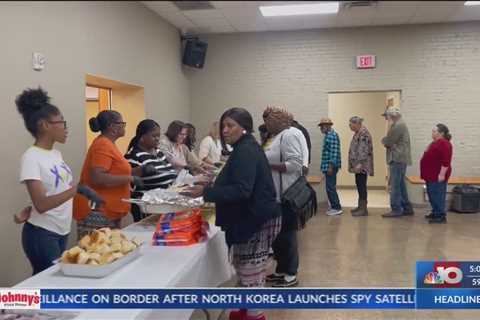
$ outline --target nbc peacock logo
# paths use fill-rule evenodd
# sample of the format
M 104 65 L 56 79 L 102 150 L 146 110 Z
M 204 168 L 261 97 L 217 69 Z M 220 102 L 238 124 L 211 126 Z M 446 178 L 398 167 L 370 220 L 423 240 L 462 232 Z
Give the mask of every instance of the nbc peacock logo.
M 436 262 L 433 266 L 434 270 L 427 273 L 424 277 L 423 283 L 429 286 L 441 288 L 456 287 L 460 287 L 463 277 L 463 273 L 459 263 L 457 262 Z

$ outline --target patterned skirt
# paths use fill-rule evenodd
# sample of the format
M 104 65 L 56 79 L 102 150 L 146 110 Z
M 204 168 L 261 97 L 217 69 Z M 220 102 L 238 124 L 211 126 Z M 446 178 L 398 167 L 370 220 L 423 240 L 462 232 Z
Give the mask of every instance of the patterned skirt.
M 247 243 L 232 245 L 230 253 L 232 263 L 239 279 L 239 286 L 244 287 L 263 287 L 265 283 L 266 273 L 268 265 L 271 261 L 269 258 L 269 253 L 273 242 L 276 238 L 281 228 L 281 216 L 268 221 L 263 225 L 261 230 L 254 234 Z
M 80 240 L 83 236 L 88 234 L 94 230 L 105 227 L 110 227 L 108 228 L 115 229 L 120 228 L 121 224 L 120 225 L 121 219 L 111 220 L 106 217 L 100 212 L 93 211 L 83 220 L 77 221 L 77 240 Z

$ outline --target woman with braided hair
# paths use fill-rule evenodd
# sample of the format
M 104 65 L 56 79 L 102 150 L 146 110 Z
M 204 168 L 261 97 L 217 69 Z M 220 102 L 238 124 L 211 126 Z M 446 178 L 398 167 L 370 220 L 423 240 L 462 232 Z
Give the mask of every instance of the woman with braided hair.
M 175 181 L 177 174 L 172 165 L 167 161 L 166 157 L 162 152 L 158 150 L 158 145 L 160 140 L 161 132 L 159 124 L 151 119 L 145 119 L 138 124 L 135 135 L 130 142 L 127 153 L 125 157 L 133 168 L 149 165 L 155 169 L 155 172 L 151 172 L 147 175 L 143 177 L 143 186 L 135 186 L 132 194 L 132 198 L 141 198 L 144 191 L 160 188 L 167 188 Z M 131 211 L 134 221 L 135 222 L 139 221 L 145 217 L 137 205 L 132 204 Z

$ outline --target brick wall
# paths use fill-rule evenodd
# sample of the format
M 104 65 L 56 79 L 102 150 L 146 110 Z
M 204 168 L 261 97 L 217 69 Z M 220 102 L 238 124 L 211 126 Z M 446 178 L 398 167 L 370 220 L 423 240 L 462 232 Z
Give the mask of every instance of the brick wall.
M 425 148 L 430 141 L 431 128 L 438 122 L 445 122 L 452 130 L 454 147 L 454 176 L 480 176 L 480 22 L 469 23 L 417 25 L 371 28 L 361 28 L 213 35 L 203 37 L 209 44 L 205 68 L 192 73 L 191 89 L 192 119 L 198 126 L 200 136 L 206 133 L 209 123 L 218 118 L 227 107 L 244 106 L 254 114 L 256 127 L 260 124 L 261 114 L 266 105 L 285 105 L 311 133 L 313 146 L 312 169 L 314 174 L 318 173 L 322 137 L 316 125 L 320 117 L 328 115 L 328 92 L 338 91 L 385 90 L 402 89 L 401 107 L 411 132 L 413 146 L 412 153 L 414 165 L 408 169 L 410 174 L 418 174 L 418 162 Z M 354 57 L 361 54 L 373 54 L 377 56 L 377 68 L 372 70 L 355 70 Z

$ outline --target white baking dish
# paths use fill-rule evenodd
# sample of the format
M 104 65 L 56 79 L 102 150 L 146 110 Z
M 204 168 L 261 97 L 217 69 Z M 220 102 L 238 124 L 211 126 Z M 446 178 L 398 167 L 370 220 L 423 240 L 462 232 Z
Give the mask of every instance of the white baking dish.
M 134 250 L 122 257 L 109 264 L 94 266 L 95 265 L 75 264 L 70 264 L 59 262 L 60 269 L 65 275 L 70 276 L 80 277 L 97 278 L 101 278 L 106 276 L 112 273 L 116 270 L 122 267 L 136 259 L 141 256 L 141 245 Z

